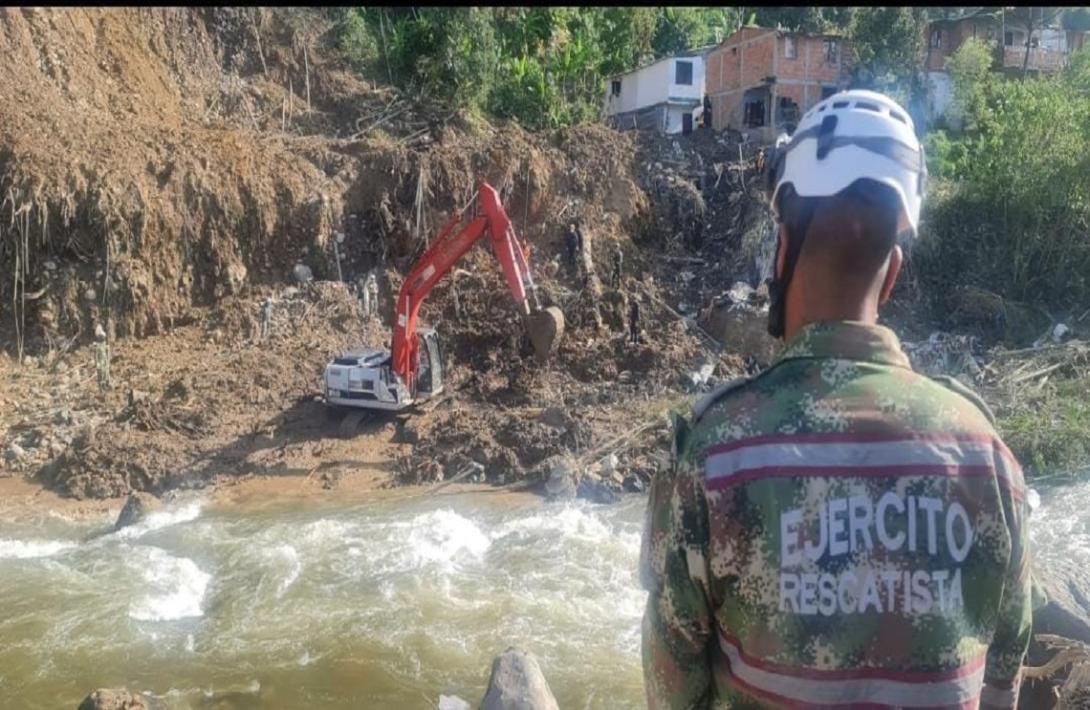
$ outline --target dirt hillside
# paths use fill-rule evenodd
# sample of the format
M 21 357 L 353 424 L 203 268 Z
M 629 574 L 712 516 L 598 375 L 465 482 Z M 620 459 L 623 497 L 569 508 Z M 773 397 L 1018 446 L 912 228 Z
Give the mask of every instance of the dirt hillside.
M 623 428 L 614 420 L 591 421 L 590 404 L 604 411 L 656 411 L 709 355 L 708 344 L 672 314 L 707 317 L 735 274 L 752 279 L 760 268 L 760 243 L 769 226 L 749 175 L 754 155 L 721 136 L 661 137 L 620 134 L 596 125 L 530 135 L 515 125 L 491 126 L 465 115 L 439 113 L 389 89 L 369 85 L 337 64 L 325 15 L 311 10 L 207 9 L 14 9 L 0 10 L 0 51 L 8 61 L 0 79 L 0 315 L 6 353 L 2 436 L 8 470 L 28 472 L 72 496 L 110 496 L 135 488 L 157 491 L 250 473 L 327 471 L 335 459 L 396 467 L 408 480 L 443 478 L 472 458 L 495 480 L 507 471 L 538 471 L 550 457 L 590 452 Z M 351 284 L 371 268 L 380 268 L 384 320 L 403 275 L 453 212 L 464 207 L 482 179 L 498 188 L 548 301 L 566 313 L 569 333 L 555 361 L 546 370 L 531 366 L 493 260 L 479 248 L 434 293 L 422 315 L 441 329 L 453 362 L 456 395 L 441 407 L 410 420 L 381 422 L 356 440 L 342 442 L 319 397 L 322 366 L 345 345 L 386 343 L 389 323 L 364 323 Z M 114 389 L 104 393 L 95 386 L 91 342 L 97 324 L 111 334 Z M 563 227 L 574 218 L 582 223 L 588 251 L 577 272 L 560 263 Z M 630 296 L 644 300 L 644 345 L 623 344 L 623 315 Z M 611 289 L 607 266 L 616 248 L 625 252 L 625 288 Z M 265 297 L 275 301 L 273 332 L 262 337 L 258 318 Z M 741 360 L 716 358 L 719 378 L 740 373 Z M 302 286 L 291 281 L 295 264 L 308 266 L 317 281 Z

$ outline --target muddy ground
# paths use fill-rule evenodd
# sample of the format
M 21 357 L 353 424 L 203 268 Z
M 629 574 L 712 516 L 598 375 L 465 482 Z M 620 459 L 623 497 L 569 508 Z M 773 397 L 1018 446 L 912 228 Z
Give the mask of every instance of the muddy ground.
M 625 437 L 698 391 L 771 362 L 776 347 L 763 331 L 762 296 L 734 288 L 738 280 L 757 286 L 771 267 L 773 232 L 756 169 L 758 147 L 729 134 L 698 131 L 689 137 L 620 133 L 595 125 L 535 133 L 438 108 L 360 79 L 338 61 L 326 15 L 308 10 L 224 9 L 13 9 L 0 10 L 0 48 L 14 60 L 0 77 L 0 447 L 0 473 L 30 476 L 62 494 L 86 499 L 200 486 L 249 476 L 296 475 L 326 488 L 365 466 L 386 470 L 394 483 L 437 483 L 478 464 L 477 477 L 496 484 L 539 482 L 562 460 L 590 482 L 586 494 L 645 487 L 662 447 L 662 426 Z M 496 186 L 525 246 L 545 305 L 558 305 L 567 317 L 567 337 L 546 367 L 534 365 L 493 257 L 476 247 L 424 304 L 422 319 L 440 329 L 451 371 L 449 394 L 418 413 L 368 420 L 352 438 L 341 437 L 339 415 L 322 402 L 321 375 L 327 360 L 347 346 L 388 344 L 392 305 L 403 276 L 452 214 L 468 205 L 480 180 Z M 909 280 L 894 320 L 910 341 L 928 338 Z M 366 323 L 355 291 L 357 280 L 373 268 L 380 274 L 379 320 Z M 110 336 L 112 388 L 97 386 L 92 342 L 98 326 Z M 581 222 L 587 246 L 576 269 L 562 261 L 563 231 L 572 219 Z M 625 343 L 625 313 L 633 297 L 642 303 L 643 344 Z M 616 289 L 609 270 L 616 251 L 624 253 L 624 277 Z M 261 307 L 267 297 L 274 303 L 270 333 L 262 334 Z M 298 263 L 312 271 L 313 281 L 298 284 L 291 274 Z
M 770 228 L 754 180 L 755 148 L 711 133 L 674 138 L 620 134 L 596 125 L 535 134 L 438 109 L 358 79 L 331 52 L 330 25 L 320 12 L 246 9 L 89 10 L 11 9 L 0 12 L 0 46 L 17 60 L 0 80 L 0 280 L 3 347 L 0 426 L 4 473 L 30 475 L 58 492 L 81 498 L 118 496 L 134 489 L 156 492 L 254 475 L 300 475 L 326 487 L 363 465 L 385 467 L 399 483 L 442 481 L 475 460 L 488 481 L 537 480 L 558 456 L 573 459 L 612 489 L 641 489 L 654 467 L 655 429 L 634 442 L 620 441 L 616 466 L 606 445 L 638 421 L 654 419 L 683 392 L 702 388 L 689 377 L 711 358 L 717 363 L 710 382 L 742 373 L 744 348 L 730 356 L 679 318 L 698 319 L 719 338 L 736 324 L 716 321 L 714 304 L 736 275 L 753 281 L 768 258 L 759 244 Z M 347 346 L 389 342 L 389 317 L 400 279 L 451 214 L 464 207 L 482 179 L 496 186 L 530 257 L 544 300 L 565 310 L 568 335 L 548 367 L 533 365 L 493 259 L 478 247 L 433 294 L 422 315 L 443 334 L 452 370 L 451 394 L 425 412 L 370 420 L 350 440 L 339 436 L 339 415 L 322 402 L 320 380 L 327 359 Z M 381 273 L 380 322 L 364 323 L 353 284 L 371 268 Z M 588 246 L 576 269 L 561 262 L 562 232 L 570 220 L 580 221 Z M 92 335 L 98 326 L 110 335 L 112 388 L 97 386 Z M 624 343 L 624 315 L 631 297 L 643 302 L 644 344 Z M 618 248 L 626 255 L 623 287 L 610 284 L 609 264 Z M 261 303 L 274 298 L 272 332 L 261 334 Z M 316 278 L 306 285 L 292 280 L 295 264 L 304 264 Z

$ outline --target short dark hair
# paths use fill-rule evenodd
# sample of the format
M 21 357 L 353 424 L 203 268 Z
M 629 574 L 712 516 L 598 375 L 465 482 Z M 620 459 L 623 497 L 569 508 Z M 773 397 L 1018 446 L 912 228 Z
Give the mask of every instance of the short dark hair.
M 837 194 L 829 197 L 799 197 L 790 184 L 781 188 L 780 203 L 781 219 L 787 230 L 789 240 L 802 243 L 800 256 L 815 264 L 823 264 L 829 271 L 847 277 L 871 278 L 883 265 L 897 242 L 899 216 L 902 209 L 899 196 L 891 187 L 868 179 L 859 179 Z

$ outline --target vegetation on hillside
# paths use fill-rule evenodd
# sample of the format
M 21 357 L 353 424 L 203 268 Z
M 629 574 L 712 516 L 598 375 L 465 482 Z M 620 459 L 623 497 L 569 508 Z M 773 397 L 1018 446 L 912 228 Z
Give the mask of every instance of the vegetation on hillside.
M 979 287 L 1016 302 L 1036 304 L 1055 315 L 1083 313 L 1090 303 L 1090 54 L 1075 55 L 1068 69 L 1056 76 L 1025 81 L 988 71 L 982 46 L 969 41 L 952 57 L 951 68 L 955 89 L 954 106 L 960 129 L 938 130 L 928 137 L 932 192 L 942 197 L 930 200 L 927 225 L 918 255 L 925 263 L 920 275 L 935 294 L 952 284 Z

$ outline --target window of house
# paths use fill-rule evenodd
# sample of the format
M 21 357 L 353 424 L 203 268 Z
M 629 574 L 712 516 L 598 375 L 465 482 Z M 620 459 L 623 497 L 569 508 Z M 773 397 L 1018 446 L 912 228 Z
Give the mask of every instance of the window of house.
M 677 61 L 675 64 L 675 84 L 680 85 L 692 85 L 693 81 L 693 67 L 691 61 Z
M 611 86 L 611 92 L 612 96 L 619 96 L 621 93 L 621 80 L 613 80 Z
M 744 104 L 744 111 L 743 122 L 745 127 L 750 128 L 761 127 L 765 125 L 765 106 L 763 101 L 752 101 Z
M 837 64 L 839 52 L 838 41 L 828 39 L 824 41 L 825 64 Z
M 797 51 L 796 38 L 787 35 L 784 39 L 784 57 L 790 59 L 797 59 Z
M 1039 46 L 1039 38 L 1035 37 L 1033 37 L 1030 41 L 1030 46 L 1033 48 L 1038 48 Z
M 941 48 L 941 29 L 935 27 L 931 33 L 930 46 L 933 48 Z M 975 26 L 974 29 L 975 32 Z

